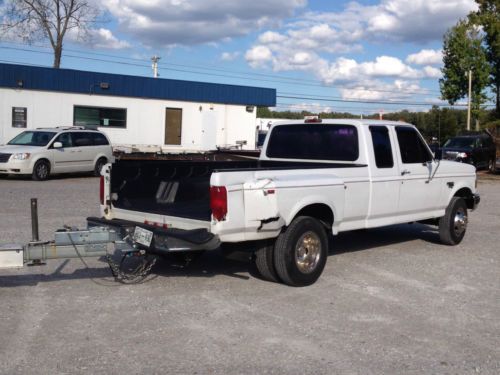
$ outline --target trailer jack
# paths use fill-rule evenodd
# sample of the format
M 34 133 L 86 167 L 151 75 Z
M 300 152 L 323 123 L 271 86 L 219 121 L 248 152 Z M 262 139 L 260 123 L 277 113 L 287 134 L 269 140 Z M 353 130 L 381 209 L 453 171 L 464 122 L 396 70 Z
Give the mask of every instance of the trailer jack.
M 86 265 L 84 258 L 95 257 L 105 257 L 116 280 L 123 282 L 132 282 L 147 276 L 156 261 L 156 256 L 149 254 L 130 239 L 124 238 L 115 230 L 108 227 L 92 227 L 82 230 L 75 228 L 66 227 L 55 232 L 53 241 L 40 241 L 39 236 L 37 198 L 31 198 L 31 207 L 32 240 L 25 245 L 17 244 L 0 245 L 0 268 L 18 268 L 28 265 L 44 265 L 47 260 L 58 259 L 78 258 Z M 137 267 L 127 272 L 122 267 L 125 259 L 135 256 L 142 260 Z M 112 259 L 116 257 L 122 258 L 118 263 Z

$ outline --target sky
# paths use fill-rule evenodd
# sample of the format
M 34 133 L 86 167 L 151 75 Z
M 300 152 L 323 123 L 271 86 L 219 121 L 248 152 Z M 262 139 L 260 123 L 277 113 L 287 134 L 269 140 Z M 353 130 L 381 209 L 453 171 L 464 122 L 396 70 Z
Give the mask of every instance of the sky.
M 146 76 L 152 76 L 151 56 L 159 55 L 159 77 L 275 88 L 277 92 L 277 110 L 298 110 L 348 112 L 360 115 L 401 110 L 428 110 L 432 104 L 445 103 L 439 100 L 439 79 L 441 75 L 443 34 L 476 7 L 474 0 L 362 0 L 356 1 L 294 0 L 95 0 L 102 13 L 104 22 L 93 25 L 88 38 L 82 41 L 74 31 L 66 36 L 61 68 L 66 68 Z M 26 44 L 16 34 L 0 37 L 0 61 L 48 66 L 52 64 L 51 50 L 46 41 L 41 40 L 30 45 Z M 0 0 L 0 15 L 3 8 Z

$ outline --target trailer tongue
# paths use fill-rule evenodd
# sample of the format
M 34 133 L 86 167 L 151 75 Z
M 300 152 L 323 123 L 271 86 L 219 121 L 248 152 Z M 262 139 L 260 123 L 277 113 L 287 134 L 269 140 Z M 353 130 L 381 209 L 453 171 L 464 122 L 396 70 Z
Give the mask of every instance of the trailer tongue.
M 39 237 L 37 199 L 32 197 L 31 203 L 32 239 L 28 244 L 10 244 L 0 245 L 0 268 L 19 268 L 25 265 L 43 265 L 47 260 L 60 259 L 79 258 L 86 265 L 84 258 L 93 257 L 104 257 L 108 263 L 113 275 L 118 282 L 133 282 L 142 280 L 148 275 L 157 259 L 156 255 L 149 252 L 147 246 L 141 244 L 144 235 L 135 236 L 132 230 L 121 223 L 115 227 L 103 225 L 99 227 L 99 219 L 89 220 L 89 227 L 82 230 L 66 227 L 55 232 L 53 241 L 41 241 Z M 138 261 L 133 269 L 127 271 L 122 267 L 125 259 L 133 256 Z M 118 258 L 119 262 L 114 261 Z

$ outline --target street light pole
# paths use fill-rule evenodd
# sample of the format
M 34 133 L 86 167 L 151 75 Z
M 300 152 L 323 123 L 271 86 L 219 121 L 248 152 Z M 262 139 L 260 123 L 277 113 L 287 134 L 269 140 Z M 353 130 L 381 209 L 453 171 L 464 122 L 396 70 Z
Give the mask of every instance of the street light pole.
M 473 70 L 469 69 L 468 74 L 468 99 L 467 118 L 467 131 L 470 131 L 471 113 L 471 101 L 472 81 L 472 71 Z

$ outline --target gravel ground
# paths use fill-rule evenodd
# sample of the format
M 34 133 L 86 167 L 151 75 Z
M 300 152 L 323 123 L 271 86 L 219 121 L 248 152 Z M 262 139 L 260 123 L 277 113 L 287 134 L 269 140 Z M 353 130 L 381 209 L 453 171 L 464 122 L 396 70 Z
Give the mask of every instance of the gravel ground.
M 435 228 L 419 225 L 400 225 L 381 229 L 346 233 L 336 237 L 325 271 L 317 283 L 308 288 L 292 288 L 259 280 L 250 263 L 225 259 L 217 252 L 205 254 L 187 270 L 174 269 L 164 262 L 157 264 L 150 280 L 140 285 L 123 285 L 112 282 L 107 265 L 98 260 L 89 260 L 90 271 L 77 260 L 52 261 L 46 266 L 0 271 L 0 374 L 145 374 L 153 373 L 224 374 L 228 373 L 261 374 L 500 374 L 500 176 L 483 175 L 479 185 L 482 201 L 479 209 L 471 214 L 468 233 L 460 246 L 452 247 L 440 246 Z M 30 238 L 29 197 L 39 197 L 41 238 L 49 239 L 54 230 L 65 224 L 83 226 L 85 217 L 98 214 L 98 179 L 87 177 L 65 177 L 42 183 L 18 179 L 0 180 L 0 242 L 27 242 Z

